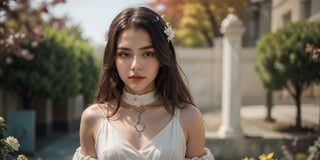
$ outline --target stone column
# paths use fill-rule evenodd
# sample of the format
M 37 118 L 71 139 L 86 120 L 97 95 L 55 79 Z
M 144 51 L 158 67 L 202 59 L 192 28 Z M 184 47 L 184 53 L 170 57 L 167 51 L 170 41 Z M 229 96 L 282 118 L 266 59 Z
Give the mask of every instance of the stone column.
M 245 29 L 244 28 L 239 18 L 234 14 L 234 10 L 231 8 L 228 15 L 222 22 L 221 27 L 221 31 L 224 35 L 223 40 L 223 57 L 222 90 L 222 123 L 218 131 L 218 135 L 223 138 L 232 137 L 242 137 L 243 135 L 240 119 L 241 95 L 241 84 L 240 63 L 241 39 Z
M 212 81 L 213 87 L 213 106 L 216 110 L 216 108 L 220 108 L 221 104 L 222 83 L 222 76 L 221 78 L 222 70 L 222 38 L 219 37 L 214 39 L 214 43 L 213 54 L 212 53 L 213 59 L 213 83 Z

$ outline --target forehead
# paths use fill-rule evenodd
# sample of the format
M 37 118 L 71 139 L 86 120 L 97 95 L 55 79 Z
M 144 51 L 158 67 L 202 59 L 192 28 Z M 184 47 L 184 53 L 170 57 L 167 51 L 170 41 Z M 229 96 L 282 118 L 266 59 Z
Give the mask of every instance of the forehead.
M 122 31 L 119 35 L 118 41 L 117 42 L 117 46 L 120 47 L 136 48 L 140 48 L 141 46 L 152 45 L 152 40 L 148 32 L 145 30 L 141 28 L 130 28 Z

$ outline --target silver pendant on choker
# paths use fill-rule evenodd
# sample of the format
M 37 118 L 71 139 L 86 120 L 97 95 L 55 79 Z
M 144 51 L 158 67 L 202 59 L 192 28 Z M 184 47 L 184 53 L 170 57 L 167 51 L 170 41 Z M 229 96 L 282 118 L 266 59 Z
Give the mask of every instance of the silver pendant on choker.
M 145 129 L 145 124 L 142 122 L 137 122 L 135 125 L 135 127 L 136 131 L 140 133 L 144 131 Z
M 144 112 L 145 112 L 146 108 L 145 106 L 142 106 L 141 110 L 137 111 L 139 112 L 137 119 L 138 119 L 136 123 L 135 122 L 135 126 L 134 126 L 137 132 L 139 132 L 139 134 L 144 131 L 146 127 L 144 123 L 141 121 L 141 117 Z

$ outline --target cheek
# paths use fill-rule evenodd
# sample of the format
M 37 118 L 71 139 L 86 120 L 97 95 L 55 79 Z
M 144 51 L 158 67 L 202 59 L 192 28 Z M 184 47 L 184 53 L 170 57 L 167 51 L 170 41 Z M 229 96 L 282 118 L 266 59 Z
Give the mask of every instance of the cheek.
M 125 68 L 123 63 L 121 61 L 117 60 L 115 60 L 115 64 L 118 74 L 121 76 L 123 73 L 124 68 Z
M 125 68 L 123 66 L 125 65 L 125 61 L 120 58 L 116 58 L 115 60 L 115 64 L 117 68 Z
M 153 64 L 153 67 L 150 67 L 150 68 L 155 75 L 157 75 L 159 71 L 160 65 L 159 61 L 155 61 Z

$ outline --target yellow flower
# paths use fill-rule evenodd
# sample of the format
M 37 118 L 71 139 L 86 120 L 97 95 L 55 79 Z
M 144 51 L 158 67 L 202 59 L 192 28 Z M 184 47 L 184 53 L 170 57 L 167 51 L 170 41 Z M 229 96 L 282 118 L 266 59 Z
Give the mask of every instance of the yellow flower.
M 0 116 L 0 123 L 4 123 L 4 118 Z
M 275 160 L 271 157 L 273 157 L 274 153 L 272 152 L 268 154 L 267 155 L 263 154 L 259 156 L 259 160 Z
M 247 157 L 245 157 L 240 160 L 249 160 L 249 158 Z
M 17 157 L 17 160 L 28 160 L 28 159 L 25 155 L 21 154 Z
M 11 136 L 10 136 L 6 138 L 6 142 L 16 151 L 18 151 L 20 146 L 20 145 L 17 139 Z

